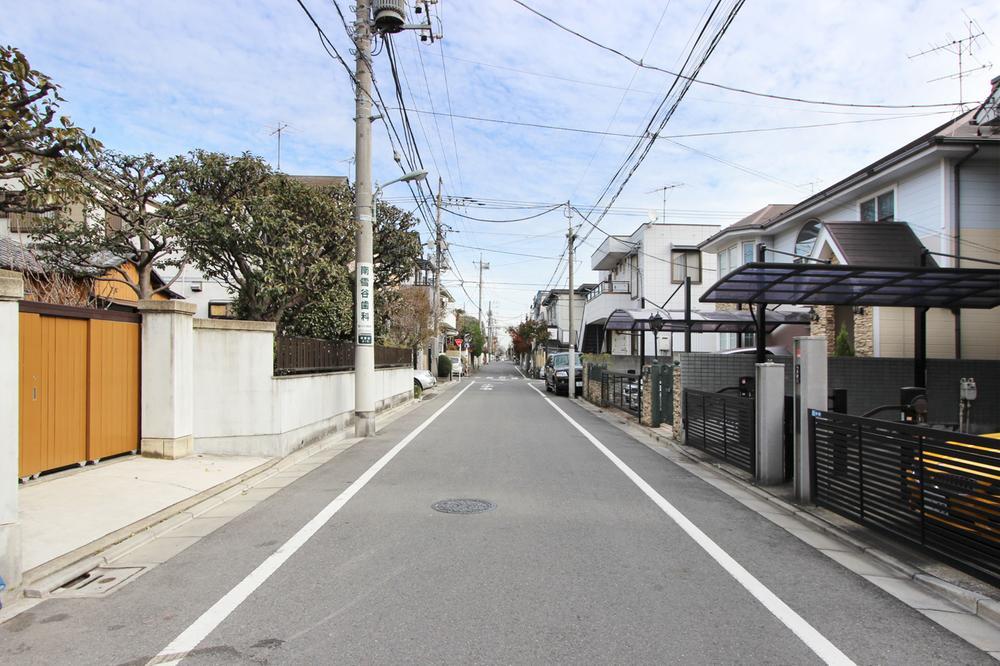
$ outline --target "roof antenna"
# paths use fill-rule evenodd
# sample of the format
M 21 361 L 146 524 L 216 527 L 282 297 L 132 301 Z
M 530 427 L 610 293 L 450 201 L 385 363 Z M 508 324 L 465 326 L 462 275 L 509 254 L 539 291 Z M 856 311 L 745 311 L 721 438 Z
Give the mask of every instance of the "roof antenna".
M 949 41 L 938 45 L 931 45 L 928 49 L 909 55 L 908 59 L 912 60 L 921 56 L 942 51 L 956 55 L 958 60 L 958 72 L 928 80 L 927 83 L 950 79 L 957 79 L 959 87 L 959 106 L 964 111 L 965 106 L 964 99 L 963 80 L 973 72 L 991 68 L 993 63 L 982 64 L 975 55 L 979 39 L 984 38 L 991 43 L 991 41 L 979 24 L 963 10 L 963 13 L 968 20 L 966 24 L 968 35 L 954 40 L 950 34 L 946 35 Z M 967 70 L 964 60 L 966 56 L 974 59 L 978 66 Z

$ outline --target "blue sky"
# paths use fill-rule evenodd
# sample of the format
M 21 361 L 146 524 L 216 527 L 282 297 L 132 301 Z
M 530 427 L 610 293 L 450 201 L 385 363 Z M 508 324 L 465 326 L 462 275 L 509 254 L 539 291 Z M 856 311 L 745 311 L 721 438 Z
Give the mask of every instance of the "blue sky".
M 199 148 L 235 153 L 250 151 L 275 162 L 277 141 L 270 134 L 279 122 L 290 124 L 282 140 L 282 169 L 290 173 L 348 175 L 353 147 L 353 92 L 344 70 L 322 50 L 315 31 L 295 0 L 52 1 L 25 3 L 3 13 L 0 41 L 22 48 L 34 65 L 62 84 L 66 113 L 113 149 L 167 156 Z M 702 71 L 701 79 L 781 95 L 866 103 L 917 104 L 957 101 L 956 81 L 926 82 L 957 70 L 956 57 L 944 53 L 909 59 L 909 54 L 964 34 L 966 10 L 994 41 L 982 40 L 973 65 L 995 63 L 965 78 L 965 101 L 981 101 L 1000 68 L 1000 4 L 982 1 L 958 3 L 949 0 L 804 2 L 749 0 Z M 793 131 L 677 139 L 688 146 L 746 168 L 750 173 L 660 140 L 616 204 L 625 210 L 608 215 L 602 226 L 611 233 L 627 233 L 662 210 L 662 195 L 651 191 L 666 184 L 685 183 L 667 195 L 667 221 L 727 224 L 766 204 L 796 202 L 946 120 L 950 114 L 927 115 L 928 111 L 845 110 L 761 99 L 695 84 L 666 128 L 667 135 L 862 120 L 867 122 Z M 445 40 L 422 46 L 411 32 L 396 37 L 407 105 L 415 110 L 447 112 L 458 114 L 630 134 L 642 128 L 671 79 L 662 73 L 644 70 L 552 27 L 509 0 L 441 0 L 437 7 Z M 410 118 L 433 184 L 442 176 L 446 195 L 525 202 L 593 204 L 630 144 L 629 139 L 479 122 L 415 113 Z M 479 251 L 460 246 L 490 247 L 484 292 L 504 324 L 520 319 L 536 290 L 548 283 L 564 243 L 565 217 L 558 211 L 523 223 L 490 224 L 445 215 L 457 271 L 447 277 L 460 305 L 476 308 L 456 282 L 460 272 L 473 299 Z M 527 3 L 605 44 L 667 68 L 675 67 L 709 2 L 700 0 L 620 0 L 614 2 L 531 0 Z M 331 0 L 303 0 L 346 58 L 351 46 Z M 375 179 L 385 181 L 400 174 L 382 126 L 375 127 Z M 376 74 L 386 100 L 392 105 L 388 58 L 376 57 Z M 463 210 L 478 217 L 518 217 L 539 209 L 502 211 L 473 206 Z M 578 253 L 580 279 L 589 279 L 589 256 L 601 236 L 596 233 Z M 395 185 L 385 196 L 409 209 L 415 207 L 405 187 Z

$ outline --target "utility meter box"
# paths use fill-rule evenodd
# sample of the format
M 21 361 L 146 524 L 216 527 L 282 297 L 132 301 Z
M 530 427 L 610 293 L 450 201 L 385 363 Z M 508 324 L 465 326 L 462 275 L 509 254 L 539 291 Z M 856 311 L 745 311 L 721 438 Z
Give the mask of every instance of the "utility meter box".
M 974 378 L 970 377 L 968 378 L 960 378 L 960 399 L 967 401 L 975 401 L 978 396 L 978 390 Z

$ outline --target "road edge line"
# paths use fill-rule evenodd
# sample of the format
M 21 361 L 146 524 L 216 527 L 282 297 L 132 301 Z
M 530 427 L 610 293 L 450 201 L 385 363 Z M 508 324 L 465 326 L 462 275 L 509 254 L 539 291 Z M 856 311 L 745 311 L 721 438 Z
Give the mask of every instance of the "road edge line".
M 149 666 L 178 664 L 193 650 L 296 552 L 405 447 L 476 383 L 473 379 L 461 391 L 403 438 L 343 491 L 220 599 L 216 602 L 146 664 Z
M 587 430 L 533 385 L 528 385 L 603 454 L 698 545 L 775 617 L 789 629 L 826 664 L 853 665 L 853 661 L 774 593 L 749 572 L 674 506 Z

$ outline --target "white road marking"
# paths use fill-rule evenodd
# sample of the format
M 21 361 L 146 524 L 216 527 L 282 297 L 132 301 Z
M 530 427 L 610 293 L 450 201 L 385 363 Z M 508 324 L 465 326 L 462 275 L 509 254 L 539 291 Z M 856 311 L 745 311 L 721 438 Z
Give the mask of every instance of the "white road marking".
M 702 548 L 768 610 L 797 636 L 826 664 L 853 665 L 853 661 L 842 652 L 831 642 L 758 580 L 635 472 L 583 427 L 533 385 L 528 385 L 582 434 Z
M 490 384 L 485 384 L 481 387 L 480 391 L 492 391 L 494 387 Z
M 385 454 L 339 495 L 310 520 L 255 569 L 205 612 L 147 664 L 177 664 L 193 650 L 321 528 L 358 492 L 407 445 L 468 390 L 474 385 L 474 379 L 453 398 L 424 421 Z

